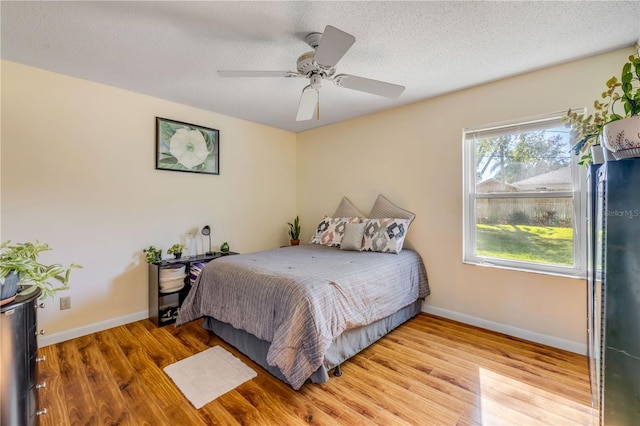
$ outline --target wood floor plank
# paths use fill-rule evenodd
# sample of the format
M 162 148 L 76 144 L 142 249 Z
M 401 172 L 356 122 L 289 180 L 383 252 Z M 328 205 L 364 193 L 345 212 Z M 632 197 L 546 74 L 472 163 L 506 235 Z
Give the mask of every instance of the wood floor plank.
M 576 367 L 581 371 L 584 367 L 581 361 L 585 358 L 575 353 L 561 350 L 549 351 L 549 347 L 538 343 L 528 341 L 496 332 L 490 332 L 481 328 L 464 324 L 458 323 L 454 321 L 430 315 L 426 315 L 411 323 L 410 326 L 428 326 L 431 328 L 440 327 L 447 335 L 451 333 L 462 333 L 462 335 L 473 335 L 475 338 L 490 342 L 492 346 L 502 347 L 507 348 L 510 354 L 525 353 L 531 361 L 539 360 L 545 363 L 553 363 L 560 360 L 562 367 Z M 426 319 L 421 321 L 421 318 Z
M 165 418 L 160 407 L 156 402 L 155 398 L 150 397 L 150 392 L 138 377 L 137 372 L 130 362 L 126 354 L 118 343 L 113 333 L 119 329 L 115 328 L 94 334 L 94 337 L 111 375 L 115 382 L 129 409 L 132 414 L 134 424 L 139 425 L 160 425 L 164 424 Z
M 157 328 L 147 319 L 40 349 L 48 358 L 39 367 L 39 380 L 47 380 L 47 388 L 40 391 L 41 403 L 50 406 L 49 413 L 41 418 L 41 425 L 266 425 L 518 425 L 596 425 L 597 413 L 591 409 L 588 370 L 585 357 L 426 314 L 421 314 L 342 364 L 343 376 L 322 384 L 307 383 L 298 391 L 278 380 L 237 350 L 202 328 L 200 320 L 176 328 L 172 326 Z M 198 409 L 194 408 L 162 369 L 168 365 L 217 345 L 222 346 L 258 373 L 256 377 Z
M 207 404 L 198 411 L 198 413 L 202 418 L 206 425 L 233 426 L 239 426 L 243 424 L 231 413 L 225 409 L 218 399 L 217 399 Z
M 46 382 L 46 387 L 38 391 L 40 401 L 37 410 L 47 409 L 47 413 L 39 417 L 39 422 L 41 426 L 69 426 L 70 422 L 64 395 L 64 381 L 60 369 L 57 356 L 57 346 L 53 345 L 38 349 L 38 357 L 45 357 L 44 361 L 38 362 L 38 383 Z
M 425 334 L 425 330 L 417 330 L 406 327 L 393 333 L 385 343 L 386 345 L 402 342 L 404 347 L 411 347 L 416 351 L 428 353 L 435 358 L 450 362 L 455 361 L 458 365 L 473 369 L 479 367 L 500 371 L 513 378 L 533 382 L 547 382 L 545 386 L 556 386 L 559 395 L 563 395 L 569 392 L 576 396 L 581 395 L 588 395 L 589 389 L 588 381 L 584 382 L 580 375 L 562 374 L 553 371 L 549 368 L 540 368 L 522 361 L 516 361 L 508 357 L 498 356 L 490 352 L 476 351 L 472 336 L 470 336 L 470 343 L 464 344 L 454 338 L 450 340 L 445 337 L 429 334 Z
M 156 362 L 163 363 L 172 358 L 163 352 L 159 353 L 153 348 L 147 352 L 147 347 L 141 343 L 141 336 L 131 334 L 126 326 L 115 328 L 113 334 L 117 342 L 123 350 L 129 362 L 135 371 L 138 378 L 150 392 L 151 395 L 161 409 L 168 406 L 174 401 L 182 396 L 178 389 L 173 385 L 165 374 L 157 368 Z
M 63 382 L 63 391 L 69 420 L 72 425 L 95 425 L 100 424 L 99 418 L 95 409 L 96 405 L 95 396 L 92 388 L 86 375 L 82 359 L 77 347 L 78 339 L 74 339 L 63 343 L 57 346 L 57 357 L 60 368 L 60 372 Z
M 258 374 L 258 377 L 248 383 L 246 389 L 252 391 L 252 396 L 244 395 L 258 410 L 261 407 L 269 407 L 270 410 L 274 410 L 273 415 L 283 419 L 284 424 L 294 424 L 298 422 L 311 425 L 321 425 L 334 423 L 336 418 L 341 414 L 343 410 L 336 413 L 330 410 L 328 412 L 323 410 L 324 406 L 320 403 L 316 405 L 306 402 L 302 399 L 298 398 L 293 399 L 289 397 L 291 390 L 289 386 L 280 381 L 274 381 L 271 375 L 265 372 Z M 260 371 L 259 367 L 255 366 L 254 369 Z
M 563 375 L 568 372 L 583 371 L 586 366 L 584 359 L 581 361 L 576 357 L 565 357 L 570 358 L 575 362 L 568 362 L 556 363 L 557 357 L 563 351 L 557 351 L 551 352 L 557 356 L 549 356 L 549 351 L 527 349 L 526 346 L 532 346 L 528 343 L 521 346 L 515 346 L 510 342 L 503 338 L 499 340 L 497 334 L 487 333 L 465 333 L 461 330 L 453 329 L 445 324 L 439 324 L 434 322 L 426 324 L 417 321 L 411 324 L 416 327 L 416 329 L 424 331 L 428 330 L 431 335 L 446 336 L 447 340 L 455 340 L 468 345 L 470 336 L 477 351 L 485 351 L 502 358 L 506 357 L 514 361 L 520 361 L 525 360 L 526 363 L 539 368 L 544 368 L 556 373 Z
M 263 407 L 263 410 L 259 410 L 248 401 L 235 389 L 225 394 L 218 398 L 219 402 L 224 408 L 226 410 L 243 425 L 265 425 L 270 423 L 267 417 L 268 413 L 267 407 Z
M 405 365 L 401 360 L 377 357 L 368 359 L 355 357 L 352 362 L 364 370 L 362 376 L 391 377 L 394 382 L 403 389 L 404 393 L 409 392 L 426 401 L 435 401 L 440 405 L 445 406 L 461 415 L 475 411 L 479 408 L 474 405 L 476 398 L 475 394 L 445 380 L 431 376 L 432 369 L 427 372 Z
M 368 374 L 367 370 L 358 366 L 352 360 L 345 364 L 343 371 L 345 375 L 344 380 L 354 393 L 358 393 L 366 398 L 370 398 L 377 402 L 378 407 L 384 412 L 388 412 L 410 424 L 418 424 L 426 418 L 438 424 L 455 424 L 460 416 L 459 412 L 452 411 L 452 407 L 441 403 L 433 399 L 425 399 L 412 392 L 407 392 L 407 389 L 396 383 L 396 376 Z
M 84 374 L 87 378 L 95 404 L 95 410 L 99 419 L 99 424 L 133 424 L 133 420 L 122 395 L 118 390 L 116 382 L 109 372 L 108 367 L 93 336 L 94 335 L 90 335 L 79 338 L 75 340 L 78 351 L 81 356 L 84 367 Z

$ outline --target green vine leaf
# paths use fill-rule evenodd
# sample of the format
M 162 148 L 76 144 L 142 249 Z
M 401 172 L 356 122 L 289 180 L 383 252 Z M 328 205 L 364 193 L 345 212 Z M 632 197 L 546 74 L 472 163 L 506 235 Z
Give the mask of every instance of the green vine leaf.
M 160 125 L 161 134 L 161 138 L 168 143 L 171 138 L 175 133 L 176 129 L 176 126 L 175 126 L 170 123 L 163 121 Z
M 159 162 L 160 164 L 165 165 L 170 165 L 177 164 L 177 159 L 171 155 L 166 153 L 164 153 L 162 154 L 166 157 L 160 159 Z
M 214 152 L 215 147 L 215 143 L 214 139 L 210 133 L 199 129 L 199 131 L 202 135 L 206 143 L 207 149 L 210 155 Z

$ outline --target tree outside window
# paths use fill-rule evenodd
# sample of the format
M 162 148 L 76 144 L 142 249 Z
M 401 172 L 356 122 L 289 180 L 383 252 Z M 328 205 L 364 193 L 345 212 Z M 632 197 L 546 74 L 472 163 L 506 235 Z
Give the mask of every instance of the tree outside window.
M 474 263 L 553 273 L 574 275 L 582 273 L 583 258 L 580 239 L 583 233 L 575 231 L 582 222 L 580 214 L 581 204 L 579 170 L 571 154 L 569 132 L 561 123 L 560 115 L 476 129 L 466 129 L 464 133 L 465 155 L 464 262 Z

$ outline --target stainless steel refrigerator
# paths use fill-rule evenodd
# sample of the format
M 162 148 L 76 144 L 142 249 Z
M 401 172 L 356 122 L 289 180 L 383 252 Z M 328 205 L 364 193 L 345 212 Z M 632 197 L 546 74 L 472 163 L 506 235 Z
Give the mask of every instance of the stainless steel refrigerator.
M 593 406 L 600 410 L 600 422 L 604 425 L 640 425 L 640 159 L 627 159 L 606 163 L 598 168 L 591 167 L 590 197 L 589 216 L 590 245 L 589 252 L 591 268 L 588 275 L 589 349 Z

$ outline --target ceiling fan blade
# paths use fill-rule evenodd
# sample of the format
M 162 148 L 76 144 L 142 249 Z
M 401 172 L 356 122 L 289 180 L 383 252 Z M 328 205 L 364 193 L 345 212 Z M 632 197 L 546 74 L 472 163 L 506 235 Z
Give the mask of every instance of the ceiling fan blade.
M 355 42 L 355 37 L 332 26 L 327 25 L 323 33 L 318 46 L 316 50 L 314 58 L 315 62 L 323 67 L 329 68 L 333 68 Z
M 371 79 L 344 74 L 341 74 L 334 77 L 334 83 L 341 87 L 352 89 L 377 95 L 390 98 L 398 98 L 406 88 L 403 86 L 394 84 Z
M 318 101 L 318 91 L 314 89 L 307 85 L 303 91 L 300 98 L 296 121 L 304 121 L 311 120 L 314 115 Z
M 286 77 L 297 76 L 297 73 L 290 71 L 249 71 L 227 70 L 219 70 L 217 72 L 220 77 Z

